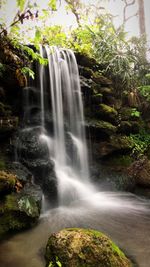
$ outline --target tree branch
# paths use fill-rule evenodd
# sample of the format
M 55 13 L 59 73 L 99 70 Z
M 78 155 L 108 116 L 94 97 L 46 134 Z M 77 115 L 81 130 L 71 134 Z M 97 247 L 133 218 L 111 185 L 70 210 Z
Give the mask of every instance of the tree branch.
M 123 11 L 123 24 L 127 23 L 125 22 L 127 21 L 132 17 L 134 16 L 129 16 L 127 19 L 126 15 L 126 12 L 128 7 L 134 5 L 135 4 L 135 0 L 133 0 L 130 2 L 127 1 L 129 0 L 123 0 L 125 4 Z

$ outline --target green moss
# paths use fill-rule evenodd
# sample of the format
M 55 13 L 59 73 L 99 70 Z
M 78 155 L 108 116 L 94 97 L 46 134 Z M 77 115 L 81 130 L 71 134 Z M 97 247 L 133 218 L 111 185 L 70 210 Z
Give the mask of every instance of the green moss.
M 109 135 L 111 135 L 115 133 L 116 133 L 117 129 L 117 127 L 113 125 L 109 122 L 101 120 L 91 119 L 87 119 L 87 125 L 90 127 L 96 129 L 94 130 L 99 130 Z
M 93 73 L 93 78 L 94 82 L 98 83 L 99 84 L 107 86 L 112 85 L 112 81 L 104 76 L 99 72 L 98 71 Z
M 46 255 L 47 265 L 48 267 L 50 262 L 55 263 L 55 257 L 58 256 L 60 261 L 64 267 L 94 267 L 98 266 L 105 267 L 132 267 L 131 263 L 124 254 L 107 236 L 100 232 L 92 229 L 68 228 L 69 229 L 64 229 L 57 233 L 51 235 L 51 237 L 49 238 L 46 250 Z
M 126 167 L 130 166 L 130 165 L 133 161 L 133 160 L 130 155 L 116 155 L 114 158 L 114 156 L 110 158 L 109 159 L 108 164 L 114 166 L 119 166 Z
M 115 136 L 111 136 L 110 139 L 110 144 L 117 150 L 131 150 L 133 147 L 133 143 L 130 137 L 123 135 L 125 136 L 119 135 L 113 135 Z
M 12 193 L 14 194 L 6 195 L 2 202 L 1 200 L 0 209 L 0 239 L 2 238 L 5 233 L 12 231 L 16 231 L 24 229 L 34 225 L 40 215 L 38 205 L 34 199 L 33 198 L 26 195 L 22 196 L 21 194 Z
M 100 104 L 99 107 L 100 110 L 102 111 L 106 114 L 112 114 L 117 115 L 118 113 L 114 108 L 105 104 Z

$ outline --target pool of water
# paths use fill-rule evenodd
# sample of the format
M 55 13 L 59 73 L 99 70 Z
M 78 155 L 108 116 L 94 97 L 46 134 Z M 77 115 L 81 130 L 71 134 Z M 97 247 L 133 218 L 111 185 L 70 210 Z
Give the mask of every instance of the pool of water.
M 16 235 L 4 241 L 0 245 L 0 266 L 5 267 L 45 267 L 44 252 L 48 238 L 51 233 L 67 227 L 79 227 L 96 229 L 103 232 L 113 239 L 125 252 L 128 256 L 134 259 L 138 267 L 150 267 L 150 202 L 142 198 L 138 198 L 132 194 L 105 192 L 97 193 L 87 199 L 74 202 L 67 206 L 50 209 L 42 214 L 37 226 L 32 229 Z

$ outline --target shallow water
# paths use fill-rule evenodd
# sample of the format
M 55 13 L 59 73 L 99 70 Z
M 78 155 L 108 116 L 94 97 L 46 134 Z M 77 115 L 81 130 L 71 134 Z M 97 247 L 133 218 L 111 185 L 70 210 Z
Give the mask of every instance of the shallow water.
M 51 232 L 57 231 L 66 227 L 74 227 L 93 228 L 102 231 L 112 238 L 128 255 L 134 259 L 139 267 L 150 267 L 150 201 L 131 195 L 133 194 L 105 192 L 92 194 L 91 198 L 84 200 L 71 203 L 70 206 L 56 208 L 48 210 L 46 213 L 42 214 L 38 225 L 34 228 L 14 236 L 0 244 L 0 266 L 5 267 L 44 267 L 45 263 L 43 255 L 48 238 Z

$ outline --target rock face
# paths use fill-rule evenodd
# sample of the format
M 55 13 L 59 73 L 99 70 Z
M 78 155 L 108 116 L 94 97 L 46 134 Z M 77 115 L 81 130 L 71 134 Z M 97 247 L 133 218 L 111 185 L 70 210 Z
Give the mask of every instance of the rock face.
M 0 171 L 0 240 L 9 232 L 22 230 L 28 228 L 32 226 L 37 222 L 40 215 L 42 196 L 41 190 L 39 186 L 32 184 L 31 177 L 32 179 L 31 173 L 24 167 L 20 164 L 13 163 L 13 168 L 9 165 L 8 170 L 10 167 L 11 171 Z M 18 166 L 18 171 L 16 170 Z
M 34 187 L 32 194 L 31 195 L 31 191 L 30 194 L 24 189 L 21 193 L 17 194 L 13 193 L 5 196 L 1 201 L 0 212 L 0 240 L 7 232 L 23 230 L 32 226 L 36 223 L 38 219 L 40 214 L 41 198 L 41 191 L 37 188 Z
M 46 266 L 53 266 L 74 267 L 130 267 L 132 266 L 131 262 L 127 259 L 122 251 L 106 236 L 98 231 L 85 229 L 75 229 L 64 229 L 57 233 L 52 234 L 49 239 L 47 244 L 45 257 L 47 262 Z
M 142 157 L 142 158 L 132 163 L 132 165 L 128 168 L 128 172 L 130 176 L 134 179 L 136 184 L 141 185 L 141 186 L 150 188 L 150 159 L 149 161 L 146 157 Z

